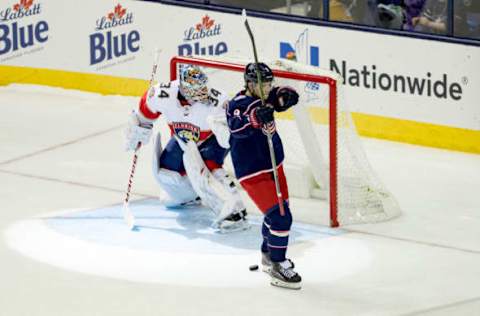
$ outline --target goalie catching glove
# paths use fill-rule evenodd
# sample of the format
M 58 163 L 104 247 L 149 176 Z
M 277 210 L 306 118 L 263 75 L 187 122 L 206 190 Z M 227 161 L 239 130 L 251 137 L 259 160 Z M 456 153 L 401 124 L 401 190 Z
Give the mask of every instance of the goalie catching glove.
M 135 111 L 133 111 L 130 118 L 127 128 L 125 132 L 126 141 L 125 148 L 126 151 L 136 150 L 139 144 L 144 144 L 148 143 L 152 134 L 153 123 L 146 120 L 141 119 Z

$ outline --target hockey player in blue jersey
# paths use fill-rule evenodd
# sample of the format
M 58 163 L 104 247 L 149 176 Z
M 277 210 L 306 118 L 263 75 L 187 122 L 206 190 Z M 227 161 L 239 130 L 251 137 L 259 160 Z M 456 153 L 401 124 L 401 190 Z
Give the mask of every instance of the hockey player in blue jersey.
M 284 153 L 281 140 L 275 128 L 274 112 L 282 112 L 297 104 L 299 95 L 292 87 L 273 87 L 272 83 L 274 78 L 272 70 L 264 63 L 251 63 L 246 66 L 244 75 L 245 83 L 245 89 L 237 94 L 228 104 L 226 112 L 230 135 L 231 156 L 237 179 L 264 215 L 262 229 L 263 241 L 261 246 L 263 270 L 272 276 L 271 285 L 297 289 L 301 288 L 301 277 L 293 270 L 294 266 L 293 262 L 286 258 L 289 233 L 292 221 L 292 216 L 289 208 L 288 195 L 288 189 L 282 165 L 284 158 Z M 267 129 L 271 132 L 276 161 L 280 187 L 284 200 L 284 215 L 281 214 L 278 197 L 276 191 L 266 133 Z M 260 86 L 257 79 L 257 66 L 260 73 L 262 86 L 266 98 L 265 102 L 266 106 L 262 106 L 262 102 L 260 98 Z

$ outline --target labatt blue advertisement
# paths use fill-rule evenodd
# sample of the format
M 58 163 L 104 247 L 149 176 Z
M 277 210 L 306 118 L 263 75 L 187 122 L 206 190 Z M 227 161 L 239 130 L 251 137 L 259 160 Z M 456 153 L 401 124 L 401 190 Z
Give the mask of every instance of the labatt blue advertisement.
M 226 54 L 228 51 L 228 47 L 226 42 L 218 40 L 217 39 L 222 33 L 222 24 L 217 22 L 208 15 L 202 16 L 201 22 L 194 25 L 186 29 L 184 32 L 183 44 L 178 46 L 178 55 L 182 56 L 195 55 L 208 55 L 210 56 Z M 207 39 L 211 39 L 215 42 L 206 43 Z
M 134 14 L 120 4 L 117 4 L 112 11 L 96 20 L 95 33 L 89 35 L 90 51 L 90 65 L 94 65 L 112 66 L 116 63 L 109 63 L 105 65 L 103 63 L 114 61 L 121 58 L 130 56 L 139 51 L 140 47 L 140 32 L 134 29 L 128 28 L 134 24 Z
M 47 21 L 42 19 L 42 4 L 31 0 L 22 0 L 17 3 L 13 3 L 7 7 L 1 8 L 0 15 L 0 61 L 6 61 L 12 59 L 41 50 L 49 38 L 49 25 Z

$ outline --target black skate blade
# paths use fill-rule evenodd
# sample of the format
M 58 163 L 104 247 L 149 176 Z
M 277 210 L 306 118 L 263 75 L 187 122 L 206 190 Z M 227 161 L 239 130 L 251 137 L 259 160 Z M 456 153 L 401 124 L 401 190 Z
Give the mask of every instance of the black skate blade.
M 216 229 L 216 232 L 220 234 L 229 234 L 231 233 L 245 231 L 250 229 L 252 227 L 248 226 L 243 226 L 239 227 L 235 227 L 221 228 Z
M 242 221 L 238 222 L 234 222 L 233 224 L 224 226 L 218 224 L 213 227 L 217 233 L 222 234 L 227 234 L 235 232 L 245 231 L 250 229 L 251 225 L 246 221 Z
M 299 290 L 300 290 L 302 286 L 300 282 L 293 283 L 285 282 L 275 278 L 272 278 L 271 283 L 271 285 L 288 289 Z

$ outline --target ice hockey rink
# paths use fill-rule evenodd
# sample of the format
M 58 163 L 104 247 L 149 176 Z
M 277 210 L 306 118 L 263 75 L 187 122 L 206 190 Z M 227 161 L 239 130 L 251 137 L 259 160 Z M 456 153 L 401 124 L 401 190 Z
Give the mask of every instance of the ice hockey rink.
M 260 218 L 259 213 L 251 212 L 252 230 L 225 235 L 214 234 L 208 226 L 213 216 L 205 209 L 166 210 L 156 199 L 159 192 L 150 173 L 151 146 L 141 150 L 133 185 L 132 211 L 137 218 L 138 229 L 130 232 L 122 220 L 121 211 L 132 155 L 123 151 L 123 130 L 130 111 L 137 103 L 137 98 L 101 95 L 62 89 L 27 85 L 0 86 L 0 175 L 1 179 L 0 256 L 0 316 L 32 315 L 290 315 L 480 315 L 480 156 L 371 139 L 362 139 L 367 155 L 376 172 L 398 199 L 403 212 L 401 217 L 384 223 L 347 226 L 334 230 L 325 225 L 327 207 L 320 202 L 291 199 L 294 222 L 289 253 L 304 281 L 300 292 L 272 287 L 266 274 L 260 271 L 249 272 L 248 265 L 259 264 Z

